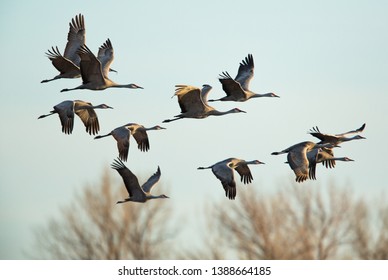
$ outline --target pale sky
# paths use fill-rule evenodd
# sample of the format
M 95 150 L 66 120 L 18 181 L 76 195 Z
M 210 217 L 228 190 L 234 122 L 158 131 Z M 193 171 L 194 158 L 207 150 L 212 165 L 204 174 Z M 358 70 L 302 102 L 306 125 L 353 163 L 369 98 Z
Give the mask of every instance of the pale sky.
M 310 182 L 307 187 L 324 187 L 330 182 L 346 185 L 359 196 L 376 198 L 385 192 L 388 154 L 384 140 L 388 135 L 387 117 L 388 93 L 388 1 L 378 1 L 119 1 L 65 1 L 5 1 L 0 4 L 0 29 L 2 61 L 0 91 L 2 103 L 0 114 L 1 135 L 0 140 L 0 259 L 24 259 L 23 250 L 28 250 L 33 242 L 32 228 L 42 225 L 57 214 L 60 207 L 70 204 L 76 192 L 86 184 L 98 182 L 103 172 L 118 155 L 114 138 L 95 140 L 86 133 L 80 120 L 76 118 L 73 135 L 62 134 L 58 116 L 37 120 L 39 115 L 48 113 L 54 105 L 69 99 L 81 99 L 95 104 L 106 103 L 115 109 L 98 111 L 102 135 L 125 123 L 136 122 L 146 126 L 163 125 L 167 130 L 149 132 L 151 148 L 148 153 L 139 152 L 132 138 L 127 166 L 136 174 L 150 175 L 160 166 L 162 173 L 161 181 L 169 188 L 170 201 L 193 226 L 192 231 L 196 230 L 195 214 L 208 201 L 231 203 L 225 196 L 221 184 L 210 171 L 197 171 L 197 166 L 207 166 L 229 157 L 236 157 L 248 160 L 257 159 L 267 164 L 251 167 L 254 183 L 245 188 L 239 181 L 237 193 L 245 191 L 269 192 L 282 182 L 294 180 L 293 171 L 284 162 L 287 156 L 272 156 L 271 152 L 281 150 L 301 141 L 316 140 L 306 132 L 315 125 L 323 132 L 339 133 L 358 128 L 366 122 L 365 140 L 344 143 L 335 155 L 351 157 L 355 162 L 338 164 L 334 170 L 326 170 L 319 165 L 316 182 Z M 44 54 L 52 46 L 58 46 L 62 53 L 66 42 L 69 21 L 79 12 L 85 16 L 87 46 L 94 51 L 109 37 L 116 53 L 112 68 L 119 71 L 109 77 L 119 83 L 137 83 L 145 90 L 111 89 L 99 92 L 79 91 L 60 93 L 61 89 L 80 85 L 81 79 L 63 79 L 41 85 L 40 80 L 54 77 L 57 72 Z M 171 98 L 176 84 L 199 86 L 206 83 L 214 86 L 208 97 L 218 98 L 224 95 L 217 76 L 227 70 L 234 78 L 240 62 L 250 53 L 255 57 L 255 75 L 249 87 L 257 93 L 273 92 L 281 97 L 254 99 L 244 103 L 218 102 L 211 105 L 222 111 L 237 107 L 248 112 L 198 120 L 185 119 L 166 124 L 161 121 L 181 113 L 176 98 Z M 111 177 L 118 176 L 116 171 L 111 170 Z M 187 232 L 183 231 L 180 237 L 184 239 Z

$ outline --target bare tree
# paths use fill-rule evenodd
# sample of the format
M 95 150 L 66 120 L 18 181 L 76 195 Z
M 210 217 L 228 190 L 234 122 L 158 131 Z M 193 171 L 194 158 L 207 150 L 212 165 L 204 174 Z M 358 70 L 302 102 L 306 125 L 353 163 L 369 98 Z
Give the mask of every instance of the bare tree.
M 354 236 L 353 245 L 353 254 L 357 256 L 358 259 L 373 260 L 388 260 L 388 205 L 382 201 L 379 203 L 375 203 L 372 207 L 368 207 L 365 201 L 359 201 L 355 209 L 355 213 L 352 219 L 352 227 Z
M 39 250 L 34 252 L 34 257 L 38 258 L 61 259 L 158 259 L 170 257 L 169 238 L 171 229 L 167 217 L 172 213 L 168 201 L 152 201 L 148 203 L 127 203 L 120 205 L 115 205 L 116 201 L 127 195 L 121 181 L 118 181 L 113 185 L 106 171 L 99 186 L 86 186 L 82 191 L 81 195 L 77 195 L 73 203 L 61 210 L 61 217 L 51 220 L 46 226 L 35 231 L 36 241 L 36 246 Z M 159 185 L 159 189 L 164 188 Z
M 339 259 L 345 258 L 358 259 L 386 259 L 388 254 L 388 209 L 383 207 L 380 212 L 375 214 L 375 220 L 379 221 L 377 229 L 367 214 L 369 208 L 357 201 L 350 191 L 341 189 L 334 186 L 325 186 L 325 188 L 313 188 L 305 184 L 301 185 L 291 184 L 291 186 L 282 188 L 274 194 L 255 193 L 246 191 L 240 193 L 240 198 L 233 202 L 223 200 L 214 206 L 208 217 L 210 227 L 205 239 L 208 245 L 194 253 L 186 254 L 186 258 L 217 258 L 250 259 Z M 214 239 L 218 238 L 217 242 L 207 242 Z

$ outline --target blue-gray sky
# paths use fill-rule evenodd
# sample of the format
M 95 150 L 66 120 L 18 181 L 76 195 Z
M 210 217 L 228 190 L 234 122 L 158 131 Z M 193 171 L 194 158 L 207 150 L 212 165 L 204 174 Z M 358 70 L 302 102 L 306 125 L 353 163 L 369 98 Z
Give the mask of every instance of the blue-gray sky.
M 219 182 L 210 171 L 196 171 L 197 166 L 206 166 L 228 157 L 261 160 L 267 164 L 251 168 L 255 184 L 237 191 L 268 191 L 281 181 L 293 180 L 294 174 L 284 162 L 286 156 L 271 156 L 271 152 L 281 150 L 304 140 L 315 140 L 306 131 L 317 125 L 322 132 L 339 133 L 367 124 L 363 135 L 368 139 L 343 144 L 336 154 L 353 158 L 355 162 L 338 164 L 335 170 L 318 169 L 318 181 L 309 184 L 318 187 L 333 181 L 341 185 L 348 184 L 358 196 L 379 197 L 387 186 L 386 179 L 388 155 L 384 140 L 388 135 L 387 116 L 388 94 L 388 18 L 386 14 L 388 3 L 383 1 L 135 1 L 52 1 L 5 1 L 0 4 L 0 29 L 2 61 L 0 91 L 2 103 L 0 114 L 0 229 L 0 259 L 26 258 L 21 249 L 28 248 L 33 240 L 31 229 L 56 214 L 60 206 L 68 205 L 76 191 L 87 183 L 97 182 L 103 172 L 117 155 L 116 142 L 111 138 L 96 140 L 85 132 L 82 124 L 76 119 L 73 135 L 62 135 L 58 116 L 37 120 L 37 116 L 49 112 L 55 104 L 68 99 L 80 99 L 97 104 L 105 103 L 115 108 L 98 112 L 102 134 L 107 133 L 117 126 L 130 122 L 153 126 L 180 112 L 176 98 L 171 99 L 175 84 L 201 85 L 206 83 L 214 86 L 209 96 L 216 98 L 224 95 L 217 77 L 224 70 L 235 76 L 240 62 L 249 53 L 254 54 L 255 74 L 250 88 L 258 93 L 273 92 L 282 97 L 256 99 L 243 103 L 224 102 L 211 104 L 222 111 L 238 106 L 249 113 L 198 120 L 181 120 L 164 125 L 168 130 L 149 133 L 151 149 L 148 153 L 141 153 L 132 142 L 127 166 L 136 173 L 152 174 L 160 164 L 163 183 L 169 186 L 171 201 L 191 222 L 206 201 L 227 200 Z M 62 53 L 66 42 L 69 20 L 81 12 L 85 17 L 87 46 L 94 51 L 109 37 L 116 53 L 112 67 L 120 72 L 111 74 L 111 79 L 121 83 L 133 82 L 143 86 L 145 90 L 109 89 L 101 92 L 83 91 L 60 93 L 60 89 L 80 85 L 80 79 L 62 80 L 41 84 L 41 80 L 53 77 L 58 74 L 44 54 L 52 46 L 58 46 Z M 118 176 L 112 169 L 112 176 Z

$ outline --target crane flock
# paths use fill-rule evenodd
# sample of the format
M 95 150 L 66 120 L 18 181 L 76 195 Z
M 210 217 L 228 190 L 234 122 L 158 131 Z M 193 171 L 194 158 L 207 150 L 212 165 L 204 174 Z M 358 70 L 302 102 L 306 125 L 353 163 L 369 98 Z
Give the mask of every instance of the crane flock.
M 84 15 L 80 14 L 70 20 L 67 41 L 63 56 L 57 46 L 50 49 L 45 53 L 59 74 L 50 79 L 42 80 L 41 84 L 60 79 L 69 79 L 82 78 L 82 84 L 74 88 L 64 88 L 61 92 L 84 89 L 96 91 L 113 87 L 117 88 L 144 89 L 135 83 L 125 84 L 117 84 L 108 77 L 110 72 L 118 72 L 110 67 L 114 59 L 114 50 L 109 38 L 100 47 L 96 57 L 86 44 Z M 226 96 L 216 99 L 208 99 L 208 95 L 213 87 L 205 83 L 201 88 L 189 85 L 176 85 L 175 93 L 181 112 L 173 118 L 164 120 L 163 124 L 186 118 L 202 119 L 212 116 L 219 116 L 235 113 L 247 113 L 237 107 L 226 111 L 219 111 L 207 103 L 220 101 L 245 102 L 253 98 L 264 97 L 280 97 L 272 92 L 258 94 L 249 89 L 250 82 L 254 76 L 254 60 L 252 54 L 248 54 L 240 63 L 237 74 L 234 80 L 226 70 L 219 77 L 219 81 Z M 334 168 L 337 161 L 350 162 L 355 160 L 345 157 L 334 157 L 334 149 L 344 142 L 355 140 L 366 139 L 359 134 L 365 129 L 365 122 L 360 128 L 339 134 L 327 134 L 321 133 L 318 127 L 313 127 L 308 133 L 312 136 L 318 138 L 320 142 L 306 141 L 300 142 L 278 152 L 272 152 L 272 155 L 287 154 L 287 163 L 295 174 L 295 181 L 300 183 L 309 179 L 316 180 L 316 165 L 321 162 L 326 168 Z M 143 203 L 151 199 L 164 198 L 170 198 L 164 194 L 156 196 L 151 195 L 151 190 L 159 182 L 161 175 L 160 167 L 141 187 L 136 176 L 122 162 L 128 160 L 130 136 L 134 137 L 140 151 L 146 152 L 151 148 L 147 131 L 167 129 L 158 125 L 147 128 L 140 124 L 134 123 L 128 123 L 114 129 L 106 135 L 96 135 L 93 139 L 100 139 L 111 135 L 117 141 L 118 157 L 110 166 L 121 175 L 129 197 L 116 203 L 122 203 L 130 201 Z M 66 100 L 55 105 L 50 113 L 37 117 L 40 119 L 57 113 L 60 119 L 63 133 L 72 135 L 75 113 L 82 120 L 88 134 L 95 135 L 99 133 L 100 127 L 97 115 L 94 109 L 114 109 L 106 104 L 93 105 L 89 102 L 80 100 Z M 230 157 L 207 167 L 198 167 L 197 170 L 211 169 L 216 178 L 220 181 L 228 199 L 235 200 L 237 192 L 233 169 L 238 172 L 243 184 L 249 184 L 254 180 L 249 165 L 265 164 L 257 159 L 249 161 L 242 159 Z M 356 136 L 347 137 L 351 134 Z

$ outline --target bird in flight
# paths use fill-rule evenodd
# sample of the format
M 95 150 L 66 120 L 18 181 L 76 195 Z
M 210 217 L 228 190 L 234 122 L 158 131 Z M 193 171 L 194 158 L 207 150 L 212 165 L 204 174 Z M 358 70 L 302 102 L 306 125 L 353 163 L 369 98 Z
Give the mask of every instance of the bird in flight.
M 234 178 L 234 174 L 233 170 L 236 170 L 239 174 L 241 178 L 241 182 L 245 184 L 251 183 L 253 179 L 251 172 L 248 165 L 253 164 L 265 164 L 258 160 L 246 161 L 242 159 L 234 158 L 229 158 L 224 160 L 207 167 L 198 167 L 197 169 L 201 170 L 206 169 L 211 169 L 214 175 L 220 180 L 223 187 L 225 191 L 225 195 L 231 200 L 234 200 L 237 192 L 236 187 L 236 183 Z
M 129 150 L 130 138 L 130 134 L 134 137 L 138 145 L 138 149 L 146 153 L 150 148 L 149 140 L 148 136 L 147 131 L 154 130 L 160 130 L 165 128 L 158 125 L 152 127 L 146 128 L 142 125 L 134 123 L 128 123 L 128 124 L 118 127 L 113 130 L 109 133 L 105 135 L 98 135 L 93 139 L 100 139 L 109 136 L 113 136 L 117 142 L 117 146 L 119 153 L 119 158 L 124 161 L 127 161 Z
M 159 166 L 155 173 L 141 186 L 140 185 L 138 180 L 135 174 L 134 174 L 126 167 L 122 161 L 118 158 L 119 159 L 115 159 L 111 166 L 114 169 L 119 173 L 123 180 L 124 184 L 129 196 L 123 200 L 117 202 L 116 204 L 128 202 L 128 201 L 144 203 L 151 199 L 166 198 L 170 198 L 163 194 L 155 196 L 151 194 L 153 188 L 159 181 L 161 176 L 161 172 Z
M 55 48 L 53 47 L 46 52 L 47 57 L 49 58 L 53 65 L 60 73 L 51 79 L 46 79 L 41 81 L 41 83 L 44 83 L 63 78 L 77 78 L 81 77 L 80 66 L 80 58 L 77 52 L 80 47 L 85 44 L 86 39 L 85 34 L 85 24 L 83 15 L 79 14 L 74 17 L 69 24 L 69 30 L 67 39 L 67 43 L 65 48 L 64 55 L 61 54 L 57 46 Z M 99 50 L 98 59 L 101 61 L 103 69 L 110 60 L 110 56 L 113 55 L 113 48 L 111 53 L 106 51 L 107 47 L 108 41 L 102 45 Z M 111 69 L 108 64 L 107 69 L 108 71 L 117 72 L 116 70 Z M 107 73 L 105 75 L 107 78 Z
M 181 114 L 177 115 L 172 119 L 167 119 L 163 121 L 165 123 L 178 120 L 184 118 L 193 118 L 200 119 L 205 118 L 209 116 L 219 116 L 228 114 L 233 113 L 246 113 L 246 112 L 237 108 L 222 112 L 208 105 L 207 100 L 207 96 L 212 87 L 206 84 L 201 89 L 197 87 L 185 85 L 176 85 L 175 95 L 178 97 L 178 102 L 181 109 Z
M 101 62 L 92 52 L 86 45 L 82 45 L 77 52 L 81 59 L 80 64 L 80 68 L 82 80 L 82 84 L 74 88 L 66 88 L 61 90 L 61 92 L 65 92 L 73 90 L 81 89 L 96 90 L 104 90 L 108 88 L 119 88 L 140 89 L 144 88 L 133 83 L 127 84 L 118 84 L 113 81 L 107 77 L 108 70 L 107 69 L 113 60 L 113 55 L 112 55 L 104 61 L 105 65 L 104 68 Z M 104 53 L 113 53 L 113 48 L 109 38 L 102 47 L 104 49 Z
M 80 100 L 66 100 L 54 106 L 52 111 L 48 114 L 39 116 L 38 119 L 44 118 L 50 116 L 54 114 L 58 114 L 61 122 L 62 128 L 62 132 L 66 134 L 71 134 L 73 130 L 74 124 L 74 116 L 75 114 L 81 119 L 84 124 L 86 128 L 86 132 L 93 136 L 98 133 L 100 129 L 98 118 L 96 113 L 94 109 L 114 109 L 106 104 L 102 104 L 94 106 L 89 102 L 87 102 Z
M 237 75 L 234 80 L 227 71 L 223 72 L 220 76 L 219 80 L 226 95 L 219 99 L 210 99 L 209 102 L 218 101 L 232 101 L 243 102 L 248 100 L 252 98 L 265 97 L 280 97 L 272 92 L 261 94 L 252 92 L 249 88 L 249 84 L 254 75 L 254 62 L 252 54 L 248 54 L 248 55 L 240 64 Z

